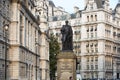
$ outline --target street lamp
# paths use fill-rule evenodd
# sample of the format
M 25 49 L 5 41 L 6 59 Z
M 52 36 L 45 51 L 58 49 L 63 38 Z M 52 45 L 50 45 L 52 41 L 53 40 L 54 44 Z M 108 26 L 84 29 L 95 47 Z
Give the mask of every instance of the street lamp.
M 6 24 L 3 26 L 3 28 L 5 32 L 5 80 L 7 80 L 7 33 L 9 26 L 10 25 Z

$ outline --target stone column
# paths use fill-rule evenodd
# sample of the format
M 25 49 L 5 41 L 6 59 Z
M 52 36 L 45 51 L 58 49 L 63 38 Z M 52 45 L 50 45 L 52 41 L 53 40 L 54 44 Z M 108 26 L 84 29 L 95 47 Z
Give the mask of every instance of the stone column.
M 76 80 L 76 55 L 71 51 L 62 51 L 61 53 L 57 55 L 57 80 L 71 80 L 68 78 L 72 77 L 72 80 Z

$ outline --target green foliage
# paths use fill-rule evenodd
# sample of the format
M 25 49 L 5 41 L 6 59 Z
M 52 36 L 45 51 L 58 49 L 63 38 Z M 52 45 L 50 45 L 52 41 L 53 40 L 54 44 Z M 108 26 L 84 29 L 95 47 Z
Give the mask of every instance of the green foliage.
M 57 57 L 56 59 L 57 53 L 58 55 L 60 51 L 60 47 L 56 37 L 52 34 L 50 34 L 50 40 L 49 44 L 50 50 L 49 48 L 50 56 L 49 54 L 50 62 L 50 77 L 52 80 L 55 76 L 55 73 L 57 69 Z

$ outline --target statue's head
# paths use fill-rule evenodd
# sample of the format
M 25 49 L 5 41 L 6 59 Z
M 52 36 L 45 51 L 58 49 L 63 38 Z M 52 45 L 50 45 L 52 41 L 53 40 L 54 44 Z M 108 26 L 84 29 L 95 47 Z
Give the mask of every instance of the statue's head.
M 68 21 L 66 19 L 65 23 L 68 24 Z

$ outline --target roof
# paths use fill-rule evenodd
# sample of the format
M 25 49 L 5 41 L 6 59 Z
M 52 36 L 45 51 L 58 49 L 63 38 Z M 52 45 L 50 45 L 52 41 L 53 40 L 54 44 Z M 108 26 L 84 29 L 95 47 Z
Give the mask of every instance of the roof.
M 49 0 L 49 5 L 53 6 L 54 8 L 55 6 L 55 5 L 53 1 Z
M 116 12 L 116 10 L 119 6 L 120 8 L 120 2 L 118 2 L 114 10 L 113 9 L 113 14 L 117 13 Z
M 115 8 L 116 9 L 118 7 L 120 7 L 120 3 L 119 1 Z
M 97 8 L 103 8 L 103 6 L 105 2 L 105 0 L 95 0 L 95 2 L 97 6 Z M 86 10 L 87 6 L 87 4 L 85 7 Z
M 105 0 L 95 0 L 96 4 L 97 4 L 97 8 L 103 8 L 103 3 L 104 5 Z

